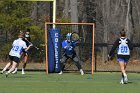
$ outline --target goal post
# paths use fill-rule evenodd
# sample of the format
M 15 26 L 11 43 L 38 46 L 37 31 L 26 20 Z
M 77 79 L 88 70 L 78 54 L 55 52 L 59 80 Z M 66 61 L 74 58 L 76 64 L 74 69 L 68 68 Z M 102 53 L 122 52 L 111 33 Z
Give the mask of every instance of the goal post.
M 48 55 L 49 57 L 48 53 L 49 49 L 48 51 L 48 41 L 49 29 L 51 29 L 51 25 L 55 25 L 55 28 L 53 29 L 59 28 L 61 31 L 61 36 L 60 34 L 61 38 L 65 39 L 64 38 L 66 34 L 66 33 L 71 32 L 73 32 L 73 28 L 76 27 L 77 27 L 78 31 L 78 32 L 80 36 L 83 40 L 81 40 L 82 44 L 81 43 L 82 49 L 83 50 L 84 50 L 84 51 L 80 51 L 78 52 L 83 52 L 80 55 L 83 60 L 86 61 L 89 59 L 91 59 L 90 63 L 88 62 L 86 63 L 91 65 L 88 66 L 91 66 L 90 69 L 91 67 L 90 71 L 91 69 L 91 74 L 95 73 L 94 72 L 94 40 L 95 24 L 93 23 L 52 23 L 46 22 L 45 25 L 45 39 L 46 55 L 46 74 L 50 73 L 49 72 L 48 67 L 49 69 Z M 90 57 L 92 58 L 85 58 L 84 59 L 85 55 L 87 56 L 88 54 L 88 57 L 92 56 Z M 87 52 L 87 55 L 86 55 L 85 50 Z M 83 49 L 84 45 L 86 47 Z M 87 47 L 86 45 L 87 43 Z M 89 54 L 91 53 L 91 55 Z M 86 69 L 85 67 L 84 69 Z M 85 36 L 86 35 L 88 36 Z M 89 40 L 90 39 L 92 40 Z M 88 43 L 89 42 L 91 43 Z

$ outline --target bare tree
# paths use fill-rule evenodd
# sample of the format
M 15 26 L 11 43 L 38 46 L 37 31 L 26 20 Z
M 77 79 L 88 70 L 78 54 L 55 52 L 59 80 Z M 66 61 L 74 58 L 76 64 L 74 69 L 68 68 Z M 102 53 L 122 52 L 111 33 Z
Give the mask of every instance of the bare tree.
M 131 36 L 133 33 L 132 34 L 133 29 L 132 24 L 132 16 L 130 12 L 131 10 L 131 6 L 132 8 L 131 4 L 131 0 L 126 0 L 127 4 L 127 10 L 126 19 L 125 28 L 127 31 L 127 37 L 130 39 L 132 39 Z
M 73 22 L 77 23 L 78 21 L 78 12 L 77 5 L 78 7 L 77 0 L 70 0 L 71 14 L 71 22 Z M 73 32 L 74 31 L 78 31 L 78 27 L 76 25 L 72 27 Z
M 37 24 L 38 12 L 38 5 L 36 1 L 33 6 L 33 9 L 31 14 L 31 18 L 34 20 L 36 20 L 36 24 Z
M 64 2 L 65 2 L 63 13 L 64 13 L 63 17 L 68 18 L 69 14 L 69 0 L 65 0 Z

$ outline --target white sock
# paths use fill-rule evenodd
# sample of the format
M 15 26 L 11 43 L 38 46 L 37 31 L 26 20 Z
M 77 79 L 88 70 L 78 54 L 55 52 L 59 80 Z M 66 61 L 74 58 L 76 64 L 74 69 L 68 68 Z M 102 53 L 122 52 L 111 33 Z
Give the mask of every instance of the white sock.
M 16 69 L 12 72 L 17 72 L 17 68 L 14 68 Z
M 125 73 L 122 74 L 126 77 L 128 75 Z
M 81 72 L 84 70 L 80 69 L 80 73 Z
M 24 72 L 24 68 L 22 68 L 22 72 Z
M 6 74 L 12 73 L 10 71 L 6 71 L 8 72 Z
M 3 72 L 7 70 L 7 67 L 6 67 L 1 71 Z

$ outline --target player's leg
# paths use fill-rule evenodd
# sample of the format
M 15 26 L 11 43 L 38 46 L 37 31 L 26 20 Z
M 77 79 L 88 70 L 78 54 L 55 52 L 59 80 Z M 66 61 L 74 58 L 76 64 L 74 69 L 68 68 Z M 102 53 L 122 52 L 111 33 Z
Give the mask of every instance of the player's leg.
M 8 69 L 10 70 L 5 73 L 6 77 L 13 71 L 15 71 L 13 70 L 17 67 L 17 63 L 18 65 L 20 61 L 18 57 L 13 56 L 12 65 L 10 69 Z
M 124 67 L 124 62 L 120 61 L 119 62 L 120 67 L 122 74 L 122 78 L 120 83 L 122 83 L 123 85 L 124 81 L 124 75 L 126 75 L 126 73 Z
M 19 64 L 17 64 L 17 66 L 12 73 L 13 74 L 17 73 Z M 24 56 L 24 50 L 21 55 L 22 56 Z
M 12 64 L 13 57 L 9 55 L 9 58 L 11 62 L 8 62 L 1 72 L 0 73 L 3 74 Z
M 24 55 L 24 60 L 22 70 L 22 74 L 25 74 L 25 69 L 27 64 L 28 56 L 27 52 L 25 52 Z
M 62 74 L 65 66 L 66 60 L 67 62 L 68 57 L 64 55 L 61 59 L 61 63 L 60 64 L 61 70 L 59 74 Z
M 3 70 L 0 72 L 2 75 L 12 64 L 12 62 L 8 62 L 10 63 L 7 63 Z
M 126 69 L 127 65 L 129 59 L 127 58 L 125 58 L 124 61 L 124 69 L 126 73 Z M 127 73 L 125 76 L 124 74 L 124 79 L 125 83 L 128 83 L 128 78 Z
M 128 83 L 128 78 L 127 73 L 126 75 L 125 73 L 124 78 L 125 83 Z M 126 73 L 126 69 L 127 64 L 125 61 L 124 65 L 124 69 Z
M 81 74 L 82 75 L 84 75 L 84 73 L 81 66 L 80 61 L 80 59 L 76 56 L 74 56 L 73 59 L 74 62 Z
M 127 80 L 127 75 L 125 70 L 126 66 L 127 63 L 123 61 L 125 60 L 121 58 L 118 58 L 118 60 L 122 74 L 121 82 L 119 83 L 123 84 L 128 82 L 127 81 L 126 78 Z
M 12 73 L 12 74 L 16 74 L 18 69 L 19 64 L 17 64 L 17 66 Z
M 13 60 L 12 65 L 8 72 L 6 72 L 6 78 L 8 75 L 9 74 L 13 71 L 14 71 L 14 70 L 17 66 L 17 62 L 14 62 Z

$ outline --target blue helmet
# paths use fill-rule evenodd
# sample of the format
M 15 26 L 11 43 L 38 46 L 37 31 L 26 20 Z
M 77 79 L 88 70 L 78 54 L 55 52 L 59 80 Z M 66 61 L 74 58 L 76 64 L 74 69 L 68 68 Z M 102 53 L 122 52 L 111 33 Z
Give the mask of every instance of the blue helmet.
M 69 42 L 70 41 L 71 35 L 73 33 L 67 33 L 66 38 Z

